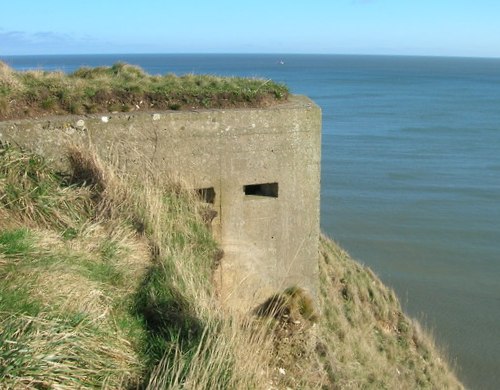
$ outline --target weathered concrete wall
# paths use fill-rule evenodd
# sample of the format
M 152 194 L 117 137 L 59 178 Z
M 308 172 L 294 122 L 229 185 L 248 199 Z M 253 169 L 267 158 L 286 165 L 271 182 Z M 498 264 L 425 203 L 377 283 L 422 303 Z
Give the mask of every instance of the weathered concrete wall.
M 141 113 L 78 117 L 55 117 L 48 119 L 0 122 L 0 141 L 15 143 L 53 159 L 62 165 L 66 159 L 61 154 L 66 142 L 92 142 L 103 158 L 114 156 L 127 171 L 139 175 L 144 174 L 147 165 L 156 171 L 179 175 L 194 188 L 213 188 L 215 192 L 214 206 L 219 213 L 213 225 L 225 253 L 218 275 L 223 300 L 229 305 L 244 308 L 254 307 L 272 294 L 292 285 L 302 286 L 316 297 L 319 224 L 321 110 L 306 97 L 294 96 L 288 103 L 264 109 L 209 110 L 184 112 Z

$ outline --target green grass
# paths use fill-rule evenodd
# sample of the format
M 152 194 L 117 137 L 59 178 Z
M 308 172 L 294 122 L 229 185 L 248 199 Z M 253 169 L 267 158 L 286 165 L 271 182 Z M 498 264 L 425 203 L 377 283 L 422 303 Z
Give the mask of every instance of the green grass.
M 2 146 L 0 158 L 0 389 L 81 388 L 199 389 L 338 388 L 440 388 L 462 388 L 432 341 L 415 322 L 405 316 L 395 295 L 368 269 L 353 261 L 346 252 L 323 236 L 320 241 L 320 301 L 318 306 L 298 287 L 293 286 L 277 293 L 256 313 L 245 316 L 222 309 L 212 282 L 220 251 L 203 219 L 206 207 L 195 195 L 174 182 L 159 186 L 117 175 L 112 167 L 104 165 L 91 151 L 73 148 L 67 151 L 73 170 L 66 174 L 56 174 L 41 157 Z
M 81 68 L 70 74 L 59 72 L 31 71 L 21 72 L 15 71 L 0 61 L 0 120 L 40 115 L 69 113 L 76 114 L 104 112 L 125 112 L 143 110 L 172 110 L 204 108 L 259 107 L 286 100 L 289 92 L 286 86 L 268 80 L 232 77 L 220 77 L 208 75 L 195 75 L 191 74 L 179 77 L 173 74 L 159 75 L 149 75 L 139 67 L 119 62 L 110 67 Z
M 32 242 L 29 230 L 25 228 L 21 228 L 14 230 L 6 230 L 0 232 L 0 252 L 8 256 L 26 256 L 29 252 L 32 247 Z

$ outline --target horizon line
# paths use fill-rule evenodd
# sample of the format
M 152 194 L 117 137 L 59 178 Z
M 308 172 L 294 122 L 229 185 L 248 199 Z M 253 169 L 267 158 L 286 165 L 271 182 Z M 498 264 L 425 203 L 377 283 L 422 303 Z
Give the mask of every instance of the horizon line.
M 90 53 L 73 53 L 21 54 L 0 54 L 0 58 L 13 57 L 38 57 L 61 56 L 118 56 L 147 55 L 151 56 L 158 55 L 208 55 L 235 55 L 248 56 L 252 55 L 273 56 L 335 56 L 392 57 L 410 57 L 433 58 L 481 59 L 500 59 L 500 56 L 478 56 L 456 55 L 417 54 L 385 54 L 363 53 L 312 53 L 290 52 L 277 52 L 273 53 L 267 52 L 122 52 L 106 53 L 98 52 Z

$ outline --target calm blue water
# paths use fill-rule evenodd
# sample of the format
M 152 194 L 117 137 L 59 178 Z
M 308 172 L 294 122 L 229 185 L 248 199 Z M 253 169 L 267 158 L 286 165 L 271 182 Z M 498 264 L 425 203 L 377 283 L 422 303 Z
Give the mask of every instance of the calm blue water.
M 247 55 L 112 55 L 106 56 L 50 56 L 2 57 L 16 69 L 38 68 L 71 71 L 82 65 L 109 65 L 119 60 L 140 65 L 150 73 L 203 73 L 270 78 L 287 83 L 294 93 L 307 94 L 323 108 L 322 198 L 321 213 L 323 230 L 338 241 L 355 257 L 375 270 L 385 282 L 395 288 L 409 314 L 420 319 L 433 330 L 439 344 L 445 347 L 450 358 L 456 360 L 461 378 L 469 387 L 479 389 L 499 389 L 500 383 L 500 59 L 479 59 L 357 56 Z

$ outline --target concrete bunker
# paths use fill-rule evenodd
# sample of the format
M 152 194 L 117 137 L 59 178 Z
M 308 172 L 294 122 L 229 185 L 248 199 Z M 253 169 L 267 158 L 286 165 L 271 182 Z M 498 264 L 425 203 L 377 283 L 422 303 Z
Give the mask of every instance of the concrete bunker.
M 92 143 L 101 157 L 117 160 L 127 173 L 142 176 L 148 171 L 168 173 L 181 179 L 215 210 L 211 223 L 214 233 L 225 254 L 215 275 L 221 300 L 225 305 L 241 310 L 251 310 L 271 296 L 293 286 L 301 287 L 315 299 L 317 295 L 318 267 L 321 126 L 321 111 L 311 100 L 302 96 L 291 96 L 288 102 L 265 108 L 219 110 L 171 111 L 156 113 L 116 113 L 106 116 L 106 122 L 98 115 L 70 116 L 0 122 L 0 141 L 12 143 L 46 156 L 62 166 L 66 160 L 60 153 L 66 143 Z

